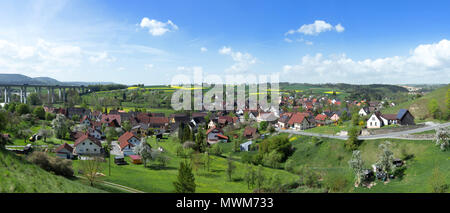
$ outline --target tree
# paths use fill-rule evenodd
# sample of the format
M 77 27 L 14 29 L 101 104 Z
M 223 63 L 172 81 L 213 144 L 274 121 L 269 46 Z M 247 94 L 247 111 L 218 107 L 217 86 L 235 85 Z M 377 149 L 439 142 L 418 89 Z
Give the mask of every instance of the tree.
M 428 110 L 431 116 L 436 119 L 440 119 L 441 117 L 441 111 L 439 107 L 438 103 L 436 99 L 432 99 L 428 104 Z
M 260 131 L 262 131 L 266 130 L 268 126 L 268 122 L 266 121 L 262 121 L 261 123 L 260 121 L 259 127 Z
M 41 98 L 40 100 L 39 94 L 35 93 L 30 93 L 32 94 L 28 95 L 28 103 L 30 103 L 30 104 L 35 106 L 37 105 L 41 105 L 42 103 Z
M 44 126 L 43 128 L 40 129 L 38 133 L 38 134 L 42 136 L 44 140 L 45 143 L 47 139 L 47 138 L 52 136 L 52 131 L 47 129 L 46 130 Z
M 438 167 L 435 167 L 433 170 L 432 175 L 430 179 L 430 184 L 432 193 L 445 193 L 447 190 L 449 186 L 446 183 L 446 177 L 440 172 Z
M 363 178 L 363 175 L 364 163 L 361 157 L 361 154 L 359 150 L 354 150 L 351 158 L 348 162 L 351 169 L 354 171 L 355 175 L 355 185 L 358 186 L 361 182 Z
M 133 151 L 137 154 L 140 155 L 144 163 L 144 167 L 147 167 L 147 161 L 151 160 L 152 158 L 152 149 L 151 147 L 144 138 L 141 141 L 141 143 L 139 145 L 135 146 Z
M 206 168 L 208 172 L 210 171 L 211 161 L 212 161 L 210 156 L 209 152 L 204 152 L 204 162 L 205 170 Z
M 436 145 L 439 146 L 442 151 L 444 151 L 450 148 L 450 142 L 449 144 L 450 137 L 450 133 L 449 135 L 448 129 L 442 127 L 437 129 L 436 128 L 435 141 Z
M 17 105 L 15 111 L 16 112 L 20 115 L 22 115 L 30 113 L 30 109 L 28 105 L 26 104 L 22 104 L 24 103 Z
M 45 111 L 43 107 L 41 106 L 36 107 L 33 111 L 33 115 L 34 115 L 38 118 L 42 120 L 46 119 L 45 118 Z
M 64 138 L 68 132 L 70 127 L 69 121 L 68 120 L 65 116 L 61 114 L 57 114 L 55 119 L 52 120 L 51 124 L 55 132 L 56 137 L 60 139 Z
M 249 114 L 246 110 L 244 113 L 244 120 L 247 121 L 249 120 Z
M 358 128 L 354 127 L 352 127 L 348 132 L 348 138 L 345 143 L 345 148 L 350 151 L 355 150 L 357 149 L 360 144 L 360 142 L 358 138 L 359 132 Z
M 359 114 L 357 113 L 353 113 L 352 115 L 351 122 L 352 120 L 352 125 L 354 126 L 358 126 L 359 124 Z
M 9 122 L 8 121 L 7 116 L 7 112 L 0 110 L 0 150 L 5 148 L 6 144 L 10 143 L 10 142 L 9 138 L 3 135 L 2 132 L 4 130 L 5 130 Z
M 265 177 L 263 173 L 263 168 L 260 164 L 258 167 L 258 169 L 255 175 L 255 181 L 258 189 L 262 189 L 260 188 L 263 186 L 265 179 Z
M 98 173 L 101 172 L 101 158 L 97 156 L 85 156 L 88 157 L 84 160 L 80 160 L 80 168 L 82 172 L 82 175 L 89 181 L 91 186 L 93 186 L 98 177 Z
M 179 166 L 177 181 L 173 182 L 175 189 L 176 193 L 194 193 L 196 187 L 194 174 L 192 173 L 192 169 L 188 164 L 184 162 L 180 162 L 180 168 Z
M 126 120 L 127 121 L 122 122 L 122 128 L 127 132 L 129 132 L 130 131 L 132 127 L 130 121 Z
M 26 143 L 27 138 L 32 134 L 34 133 L 29 129 L 19 129 L 17 133 L 17 136 L 24 139 L 24 143 Z
M 74 90 L 71 90 L 67 91 L 67 100 L 66 104 L 68 108 L 69 108 L 73 107 L 81 102 L 81 97 L 80 97 L 78 92 Z
M 393 153 L 389 148 L 390 144 L 391 143 L 387 141 L 379 145 L 379 151 L 377 156 L 378 156 L 377 164 L 381 170 L 387 174 L 394 172 L 395 168 L 394 164 L 393 166 L 394 155 L 393 157 Z
M 244 178 L 244 179 L 248 185 L 248 189 L 253 188 L 255 183 L 256 174 L 254 168 L 249 164 L 247 164 L 246 172 Z
M 196 133 L 195 145 L 194 150 L 201 152 L 204 152 L 206 149 L 206 143 L 205 136 L 203 132 L 203 130 L 199 129 L 197 135 Z
M 231 155 L 229 155 L 227 159 L 227 170 L 226 170 L 229 182 L 230 181 L 232 181 L 232 174 L 234 171 L 236 167 L 233 162 Z

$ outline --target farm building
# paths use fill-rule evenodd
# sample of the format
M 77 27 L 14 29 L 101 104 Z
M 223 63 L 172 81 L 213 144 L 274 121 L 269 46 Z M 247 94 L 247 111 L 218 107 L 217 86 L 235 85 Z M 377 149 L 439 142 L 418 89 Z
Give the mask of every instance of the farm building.
M 64 143 L 55 150 L 56 154 L 57 157 L 65 159 L 72 159 L 73 157 L 73 147 L 66 143 Z

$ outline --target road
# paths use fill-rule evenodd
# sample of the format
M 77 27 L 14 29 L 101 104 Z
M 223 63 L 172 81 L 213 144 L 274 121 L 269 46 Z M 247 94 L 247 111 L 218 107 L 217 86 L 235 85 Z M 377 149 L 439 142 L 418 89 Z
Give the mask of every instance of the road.
M 359 136 L 358 139 L 363 140 L 370 140 L 388 138 L 401 139 L 416 140 L 410 138 L 402 137 L 402 135 L 406 135 L 416 133 L 432 130 L 439 127 L 448 127 L 450 126 L 450 122 L 445 123 L 441 124 L 436 124 L 428 125 L 424 127 L 408 130 L 383 134 L 374 135 L 366 136 Z M 332 138 L 336 139 L 345 140 L 349 137 L 347 136 L 341 136 L 325 134 L 313 133 L 303 131 L 293 130 L 278 130 L 279 132 L 284 133 L 288 133 L 292 134 L 309 136 L 322 137 Z M 417 139 L 420 140 L 425 140 L 423 139 Z
M 95 181 L 98 183 L 114 188 L 127 192 L 132 193 L 145 193 L 145 192 L 129 187 L 113 183 L 105 181 Z M 78 178 L 86 179 L 85 177 L 81 176 L 75 176 Z

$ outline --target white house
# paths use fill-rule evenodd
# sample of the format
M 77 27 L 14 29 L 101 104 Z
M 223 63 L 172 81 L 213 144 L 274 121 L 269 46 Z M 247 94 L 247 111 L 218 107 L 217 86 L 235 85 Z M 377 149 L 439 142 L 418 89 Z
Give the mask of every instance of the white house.
M 73 147 L 66 143 L 64 143 L 55 150 L 56 154 L 57 157 L 65 159 L 72 159 L 73 157 Z
M 388 125 L 388 120 L 382 117 L 381 114 L 382 113 L 373 113 L 369 118 L 367 121 L 367 128 L 380 128 L 385 125 Z
M 366 116 L 370 113 L 368 108 L 364 107 L 360 109 L 358 113 L 360 116 Z
M 101 142 L 95 138 L 92 137 L 85 134 L 77 139 L 74 144 L 74 154 L 81 155 L 97 155 L 101 153 L 101 148 L 102 150 L 101 143 Z
M 89 136 L 96 138 L 98 140 L 100 140 L 102 137 L 102 133 L 99 133 L 101 132 L 93 128 L 89 128 L 88 130 Z

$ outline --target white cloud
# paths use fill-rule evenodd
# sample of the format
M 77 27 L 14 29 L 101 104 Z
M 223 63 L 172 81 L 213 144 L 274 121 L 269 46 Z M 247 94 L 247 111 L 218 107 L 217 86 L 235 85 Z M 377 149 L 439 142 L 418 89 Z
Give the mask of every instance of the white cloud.
M 207 52 L 209 50 L 205 47 L 202 47 L 200 48 L 201 52 Z
M 314 23 L 310 24 L 305 24 L 296 30 L 292 30 L 292 29 L 285 33 L 285 36 L 290 35 L 297 33 L 301 33 L 305 35 L 318 35 L 321 33 L 334 30 L 339 33 L 344 31 L 346 29 L 340 24 L 339 24 L 334 27 L 330 24 L 322 20 L 315 20 Z
M 166 32 L 170 32 L 178 30 L 178 26 L 174 24 L 171 20 L 169 20 L 165 23 L 158 21 L 154 19 L 150 19 L 146 17 L 145 17 L 141 20 L 140 27 L 143 28 L 148 28 L 150 34 L 154 36 L 161 36 L 165 34 Z
M 117 58 L 109 56 L 109 54 L 105 51 L 102 52 L 98 53 L 94 53 L 93 55 L 89 57 L 89 59 L 92 63 L 96 63 L 104 61 L 107 62 L 115 62 Z
M 229 47 L 224 47 L 219 50 L 219 53 L 225 55 L 230 55 L 235 63 L 230 67 L 225 70 L 228 72 L 240 72 L 247 71 L 251 65 L 255 64 L 257 60 L 257 59 L 250 54 L 249 53 L 235 52 Z
M 346 56 L 345 54 L 333 55 L 326 57 L 319 53 L 313 56 L 307 55 L 302 58 L 300 63 L 296 65 L 284 65 L 283 72 L 289 76 L 296 76 L 300 79 L 295 79 L 296 81 L 307 82 L 317 82 L 321 83 L 332 82 L 363 83 L 405 83 L 409 82 L 422 83 L 429 83 L 438 82 L 447 83 L 450 78 L 450 41 L 445 39 L 437 43 L 431 44 L 420 45 L 413 50 L 409 56 L 405 57 L 397 56 L 373 59 L 354 60 Z
M 341 24 L 339 24 L 335 26 L 335 30 L 339 33 L 343 32 L 345 29 Z
M 152 70 L 154 68 L 154 64 L 146 64 L 145 67 L 146 70 Z

